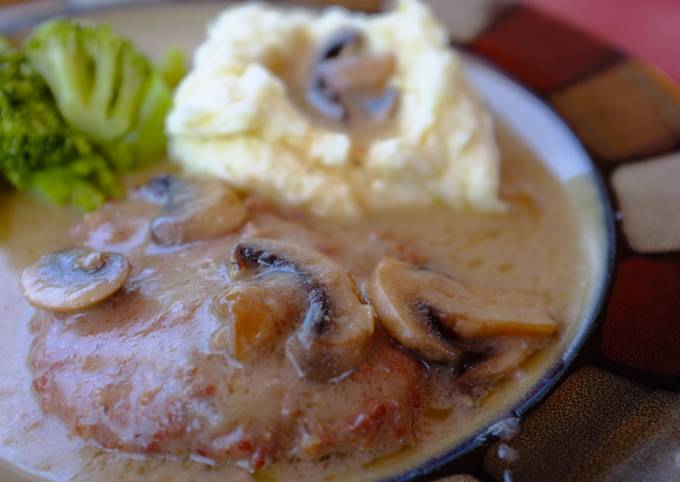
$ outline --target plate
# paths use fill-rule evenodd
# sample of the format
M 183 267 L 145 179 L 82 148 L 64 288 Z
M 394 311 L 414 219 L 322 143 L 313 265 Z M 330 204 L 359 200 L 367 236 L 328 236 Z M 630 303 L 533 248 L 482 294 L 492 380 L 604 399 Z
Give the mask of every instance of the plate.
M 558 345 L 548 350 L 539 358 L 526 378 L 504 393 L 502 399 L 493 399 L 485 405 L 477 424 L 464 433 L 453 434 L 435 445 L 375 464 L 369 477 L 373 480 L 411 481 L 433 472 L 481 445 L 489 438 L 500 432 L 542 398 L 561 378 L 593 328 L 606 293 L 614 258 L 615 232 L 609 202 L 599 173 L 581 142 L 554 110 L 536 95 L 473 49 L 466 49 L 464 56 L 465 70 L 473 86 L 501 122 L 506 125 L 529 146 L 565 186 L 584 229 L 584 239 L 591 269 L 584 279 L 580 307 L 579 322 L 571 325 Z M 179 46 L 190 52 L 203 40 L 206 23 L 225 7 L 225 2 L 171 2 L 167 4 L 124 5 L 95 9 L 75 8 L 73 1 L 63 5 L 47 4 L 44 10 L 23 7 L 13 12 L 12 19 L 0 12 L 0 26 L 7 31 L 20 32 L 40 19 L 58 14 L 71 14 L 111 24 L 114 30 L 127 35 L 152 56 L 158 56 L 169 46 Z M 433 2 L 441 18 L 447 21 L 456 42 L 469 47 L 494 16 L 506 14 L 491 1 L 477 1 Z M 0 475 L 5 480 L 16 480 L 18 473 L 7 467 Z

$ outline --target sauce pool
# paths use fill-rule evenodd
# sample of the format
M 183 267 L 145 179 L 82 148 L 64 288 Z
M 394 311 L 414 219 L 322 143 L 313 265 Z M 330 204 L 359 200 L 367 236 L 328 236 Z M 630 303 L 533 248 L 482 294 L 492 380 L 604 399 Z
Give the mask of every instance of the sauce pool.
M 450 435 L 472 425 L 484 401 L 461 397 L 439 407 L 434 404 L 425 410 L 418 428 L 416 445 L 399 453 L 373 460 L 358 455 L 333 457 L 322 462 L 277 463 L 252 475 L 241 469 L 224 465 L 214 466 L 207 459 L 179 460 L 170 458 L 133 456 L 100 449 L 70 435 L 60 421 L 43 413 L 32 390 L 32 377 L 27 361 L 31 341 L 30 322 L 35 310 L 22 298 L 18 285 L 18 278 L 24 266 L 45 253 L 72 246 L 73 238 L 69 229 L 80 217 L 67 208 L 52 207 L 15 193 L 2 193 L 0 264 L 0 357 L 0 457 L 8 463 L 56 480 L 182 481 L 193 480 L 260 481 L 358 479 L 375 477 L 374 470 L 433 446 Z M 492 214 L 453 211 L 442 206 L 425 210 L 392 212 L 359 220 L 342 222 L 301 217 L 297 221 L 332 239 L 368 239 L 375 233 L 391 237 L 408 245 L 413 251 L 425 253 L 429 264 L 451 276 L 492 286 L 528 290 L 544 294 L 560 326 L 560 333 L 576 321 L 581 307 L 583 274 L 588 268 L 581 232 L 563 186 L 545 170 L 541 162 L 506 130 L 499 126 L 497 130 L 503 161 L 501 197 L 507 205 L 507 212 Z M 361 249 L 343 253 L 343 265 L 351 269 L 361 284 L 370 271 L 363 262 Z M 528 365 L 514 375 L 520 377 L 533 369 Z M 146 173 L 129 180 L 135 186 Z M 442 394 L 430 393 L 430 399 L 445 398 Z M 501 392 L 511 381 L 493 388 Z M 436 392 L 437 384 L 432 382 L 429 389 Z

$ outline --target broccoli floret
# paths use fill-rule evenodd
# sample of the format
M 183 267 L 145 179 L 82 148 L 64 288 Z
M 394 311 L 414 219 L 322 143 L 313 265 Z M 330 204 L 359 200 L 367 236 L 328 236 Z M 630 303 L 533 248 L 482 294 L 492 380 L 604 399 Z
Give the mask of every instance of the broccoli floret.
M 60 113 L 69 125 L 98 144 L 118 168 L 126 169 L 157 159 L 163 153 L 165 145 L 164 118 L 171 104 L 171 91 L 161 75 L 130 41 L 116 35 L 106 25 L 83 25 L 69 19 L 59 19 L 44 23 L 35 30 L 26 45 L 27 55 L 34 68 L 43 76 L 56 100 Z
M 169 48 L 158 66 L 158 70 L 168 86 L 174 89 L 180 82 L 187 72 L 186 56 L 183 50 L 179 48 Z
M 121 188 L 106 160 L 97 153 L 94 146 L 81 134 L 73 132 L 60 116 L 47 85 L 31 66 L 23 54 L 11 49 L 0 52 L 0 170 L 11 184 L 22 190 L 36 192 L 59 204 L 70 202 L 85 210 L 98 208 L 107 198 L 121 194 Z
M 7 51 L 12 49 L 12 45 L 9 39 L 8 39 L 0 34 L 0 53 Z

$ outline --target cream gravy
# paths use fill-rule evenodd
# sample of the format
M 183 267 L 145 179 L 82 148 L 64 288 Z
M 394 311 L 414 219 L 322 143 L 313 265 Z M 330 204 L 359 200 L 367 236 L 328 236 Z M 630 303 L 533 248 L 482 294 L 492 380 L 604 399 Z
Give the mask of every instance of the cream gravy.
M 32 379 L 27 360 L 31 337 L 29 323 L 34 311 L 21 296 L 18 286 L 18 276 L 24 266 L 46 252 L 70 246 L 72 238 L 68 229 L 80 217 L 68 209 L 52 207 L 13 193 L 3 193 L 1 225 L 3 239 L 0 254 L 0 311 L 0 357 L 0 456 L 8 462 L 55 480 L 184 481 L 195 480 L 266 481 L 371 479 L 376 466 L 393 463 L 389 456 L 373 462 L 359 457 L 336 457 L 317 463 L 288 464 L 279 462 L 252 475 L 238 468 L 210 465 L 204 460 L 177 460 L 168 458 L 132 456 L 96 448 L 76 437 L 70 436 L 61 422 L 41 411 L 31 387 Z M 576 319 L 582 307 L 582 280 L 588 269 L 581 233 L 563 186 L 547 172 L 539 161 L 507 131 L 499 127 L 498 137 L 503 157 L 502 198 L 507 204 L 507 211 L 500 214 L 454 212 L 444 207 L 408 212 L 393 212 L 350 223 L 301 218 L 296 221 L 308 224 L 331 240 L 368 239 L 376 233 L 404 242 L 416 252 L 427 253 L 427 263 L 452 276 L 493 286 L 524 289 L 544 293 L 563 333 Z M 410 452 L 422 450 L 451 434 L 470 426 L 480 409 L 478 400 L 460 398 L 439 409 L 434 403 L 425 413 L 417 434 L 417 444 Z M 361 279 L 367 275 L 360 244 L 355 252 L 344 251 L 342 263 Z M 130 180 L 133 185 L 146 175 L 141 174 Z M 504 391 L 511 380 L 495 389 Z

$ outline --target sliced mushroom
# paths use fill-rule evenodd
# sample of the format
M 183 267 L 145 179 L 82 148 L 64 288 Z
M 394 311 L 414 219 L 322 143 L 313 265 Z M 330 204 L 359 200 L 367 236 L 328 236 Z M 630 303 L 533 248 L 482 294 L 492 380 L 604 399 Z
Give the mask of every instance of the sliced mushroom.
M 376 97 L 369 98 L 362 100 L 362 107 L 365 112 L 369 113 L 373 119 L 379 122 L 384 122 L 389 118 L 396 106 L 398 95 L 397 89 L 392 88 L 387 88 L 382 94 Z
M 324 44 L 316 57 L 306 95 L 308 103 L 325 117 L 335 121 L 348 120 L 350 115 L 358 112 L 373 118 L 374 121 L 384 121 L 397 102 L 396 90 L 386 86 L 396 67 L 396 57 L 390 53 L 361 53 L 361 47 L 364 42 L 360 32 L 352 29 L 337 31 Z M 380 107 L 379 115 L 375 116 L 376 106 Z
M 340 93 L 360 89 L 379 89 L 384 86 L 394 71 L 396 64 L 396 60 L 393 54 L 387 53 L 380 54 L 346 55 L 332 61 L 325 61 L 318 66 L 319 72 L 323 78 L 325 84 L 330 91 Z
M 312 249 L 281 241 L 258 239 L 240 241 L 233 250 L 230 268 L 232 276 L 236 280 L 273 273 L 282 273 L 293 277 L 306 297 L 307 305 L 298 327 L 286 342 L 286 354 L 301 378 L 317 381 L 333 381 L 346 376 L 363 361 L 369 348 L 374 329 L 374 313 L 370 306 L 363 303 L 351 276 L 326 256 Z
M 326 118 L 335 121 L 342 121 L 346 116 L 346 110 L 340 101 L 339 96 L 329 91 L 324 85 L 320 77 L 316 76 L 312 82 L 310 87 L 307 89 L 305 94 L 307 102 L 320 114 Z
M 518 368 L 537 348 L 536 344 L 525 338 L 517 338 L 513 337 L 493 340 L 486 351 L 467 354 L 463 360 L 461 374 L 457 381 L 460 386 L 471 388 L 477 387 L 481 389 L 503 378 Z
M 524 292 L 483 287 L 457 281 L 444 275 L 425 270 L 392 258 L 384 258 L 377 266 L 370 280 L 368 293 L 379 319 L 388 332 L 401 344 L 416 351 L 428 360 L 456 362 L 460 359 L 465 341 L 485 336 L 507 335 L 528 336 L 551 336 L 556 330 L 556 326 L 542 297 Z
M 362 37 L 359 31 L 352 29 L 342 29 L 331 35 L 322 45 L 315 59 L 310 81 L 306 93 L 307 102 L 323 116 L 334 121 L 340 121 L 346 117 L 347 112 L 341 102 L 338 94 L 330 89 L 321 70 L 321 66 L 345 53 L 355 53 L 359 48 L 362 42 Z
M 168 198 L 171 186 L 174 184 L 182 182 L 181 179 L 176 176 L 169 174 L 164 174 L 153 177 L 143 185 L 141 187 L 138 191 L 145 200 L 151 203 L 158 204 L 164 204 Z
M 21 278 L 21 286 L 24 295 L 32 305 L 51 311 L 64 312 L 82 309 L 103 301 L 112 295 L 122 287 L 130 273 L 130 265 L 125 255 L 108 252 L 99 252 L 81 248 L 60 251 L 43 256 L 37 261 L 24 269 Z
M 235 192 L 222 182 L 210 180 L 170 178 L 165 177 L 162 181 L 156 182 L 152 191 L 156 197 L 163 197 L 162 192 L 163 188 L 167 190 L 160 215 L 151 222 L 151 236 L 155 243 L 166 246 L 170 246 L 223 235 L 239 227 L 245 220 L 247 213 L 246 208 Z

